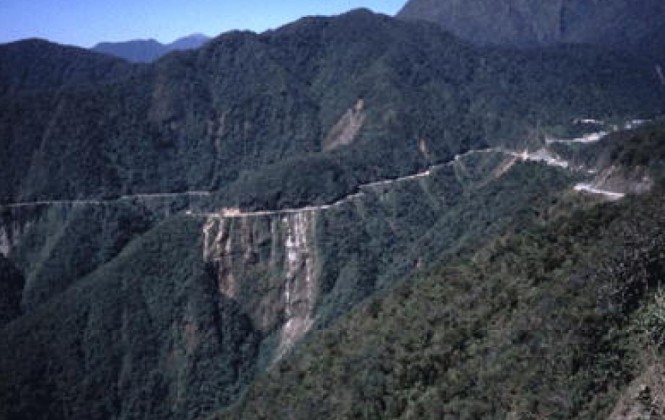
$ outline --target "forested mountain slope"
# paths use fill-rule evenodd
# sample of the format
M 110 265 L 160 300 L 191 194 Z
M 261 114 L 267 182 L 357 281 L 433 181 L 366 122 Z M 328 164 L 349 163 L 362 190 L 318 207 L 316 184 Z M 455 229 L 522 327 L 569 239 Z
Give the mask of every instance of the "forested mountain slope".
M 460 37 L 477 43 L 521 47 L 532 47 L 552 45 L 563 43 L 588 44 L 631 50 L 644 54 L 661 53 L 665 52 L 662 32 L 665 27 L 665 4 L 658 0 L 558 0 L 552 1 L 522 0 L 409 0 L 397 16 L 409 20 L 424 20 L 434 22 Z
M 663 154 L 651 154 L 643 162 L 660 168 L 659 182 L 652 192 L 643 197 L 631 196 L 622 202 L 589 207 L 556 205 L 527 227 L 492 240 L 471 257 L 442 265 L 422 274 L 388 294 L 374 296 L 328 331 L 322 332 L 252 385 L 239 404 L 213 418 L 227 419 L 310 418 L 540 418 L 626 418 L 648 418 L 665 416 L 665 389 L 663 357 L 665 338 L 663 286 L 665 238 L 665 220 L 663 216 Z M 624 163 L 625 157 L 662 149 L 665 133 L 662 126 L 629 139 L 614 156 Z
M 32 92 L 46 95 L 50 90 L 75 87 L 115 80 L 128 75 L 135 68 L 121 60 L 90 52 L 81 48 L 60 46 L 41 39 L 32 39 L 0 45 L 0 99 L 3 103 L 16 101 L 21 95 Z
M 475 47 L 428 23 L 410 23 L 360 10 L 332 18 L 307 18 L 263 35 L 237 31 L 220 36 L 196 51 L 174 53 L 151 65 L 135 65 L 77 49 L 38 42 L 0 46 L 11 67 L 2 67 L 0 108 L 0 274 L 0 287 L 8 298 L 0 303 L 0 419 L 198 418 L 231 406 L 230 416 L 304 418 L 315 416 L 368 417 L 421 414 L 442 407 L 459 417 L 489 414 L 495 401 L 503 412 L 547 414 L 556 409 L 569 415 L 607 413 L 618 392 L 593 389 L 592 383 L 622 389 L 640 370 L 633 355 L 616 365 L 621 378 L 598 379 L 596 367 L 614 361 L 616 347 L 603 348 L 601 361 L 584 364 L 609 329 L 629 333 L 625 319 L 641 312 L 621 300 L 608 300 L 618 312 L 598 314 L 593 289 L 607 278 L 581 282 L 576 277 L 622 258 L 624 233 L 637 232 L 637 260 L 659 250 L 661 218 L 656 210 L 662 192 L 663 87 L 651 60 L 588 46 L 569 46 L 523 51 Z M 654 283 L 628 258 L 626 286 L 645 280 L 651 289 L 636 296 L 636 306 L 648 309 Z M 562 369 L 522 361 L 523 348 L 559 357 L 565 344 L 579 352 L 561 355 Z M 352 387 L 342 389 L 346 367 L 359 362 Z M 45 68 L 30 63 L 41 60 L 54 65 L 53 78 L 39 79 Z M 432 342 L 450 358 L 423 357 Z M 494 368 L 474 382 L 466 381 L 479 366 Z M 502 387 L 515 390 L 514 400 L 494 399 Z M 592 389 L 598 393 L 598 405 L 579 400 Z M 430 312 L 443 316 L 429 320 L 428 295 L 440 304 Z M 326 336 L 341 344 L 353 337 L 348 347 L 329 346 Z M 402 341 L 391 334 L 410 325 Z M 543 334 L 528 335 L 531 326 L 543 326 Z M 570 365 L 576 375 L 558 378 Z M 394 354 L 386 342 L 405 347 Z M 616 345 L 634 346 L 630 336 Z M 517 391 L 534 383 L 532 394 Z M 257 377 L 245 399 L 235 404 Z M 562 340 L 558 328 L 572 332 Z
M 24 286 L 24 280 L 19 270 L 15 267 L 13 263 L 1 254 L 0 255 L 0 325 L 3 326 L 10 321 L 20 316 L 21 312 L 21 297 Z
M 440 259 L 467 252 L 490 237 L 533 217 L 533 212 L 545 209 L 558 191 L 570 184 L 569 174 L 535 164 L 519 165 L 496 180 L 494 172 L 507 161 L 504 155 L 484 153 L 438 169 L 434 175 L 364 188 L 364 193 L 335 207 L 270 214 L 191 213 L 165 221 L 127 244 L 116 258 L 109 246 L 114 237 L 115 205 L 68 214 L 62 231 L 52 221 L 62 209 L 50 209 L 18 244 L 12 254 L 30 274 L 23 301 L 29 312 L 6 326 L 2 332 L 5 339 L 0 346 L 0 377 L 10 377 L 3 414 L 12 419 L 28 412 L 32 418 L 67 418 L 70 412 L 86 418 L 137 418 L 142 417 L 193 418 L 233 402 L 255 375 L 287 355 L 311 331 L 325 327 L 376 291 L 389 288 L 403 277 Z M 85 250 L 100 264 L 110 257 L 111 261 L 70 285 L 62 280 L 77 278 L 70 265 Z M 43 250 L 38 232 L 56 227 L 58 241 L 48 259 L 35 259 Z M 95 227 L 94 220 L 104 220 L 104 227 Z
M 486 144 L 523 140 L 533 128 L 563 123 L 583 114 L 599 117 L 610 115 L 650 116 L 661 111 L 663 104 L 662 86 L 651 64 L 579 46 L 535 52 L 488 51 L 472 48 L 431 25 L 404 23 L 365 11 L 357 11 L 335 18 L 310 18 L 266 34 L 232 33 L 221 36 L 199 50 L 174 54 L 148 68 L 135 68 L 130 77 L 50 91 L 24 92 L 22 81 L 9 83 L 16 93 L 0 101 L 0 138 L 3 150 L 0 174 L 5 181 L 0 188 L 0 200 L 6 203 L 28 200 L 100 197 L 139 192 L 165 192 L 219 189 L 236 179 L 242 171 L 249 173 L 263 166 L 328 150 L 323 159 L 349 173 L 347 181 L 339 187 L 349 191 L 359 182 L 413 172 L 430 162 L 445 161 L 456 153 Z M 40 50 L 34 60 L 72 53 L 69 49 L 51 45 L 29 45 Z M 17 44 L 1 47 L 11 61 L 24 56 Z M 31 74 L 42 73 L 37 66 Z M 421 141 L 428 153 L 420 151 Z

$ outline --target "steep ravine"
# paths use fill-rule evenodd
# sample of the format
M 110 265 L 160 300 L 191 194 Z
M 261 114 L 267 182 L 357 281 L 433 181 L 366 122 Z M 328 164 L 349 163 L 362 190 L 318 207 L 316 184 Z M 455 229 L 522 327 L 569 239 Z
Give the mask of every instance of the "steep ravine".
M 22 307 L 29 311 L 47 301 L 87 274 L 116 257 L 126 244 L 151 228 L 159 221 L 189 209 L 201 209 L 204 201 L 208 201 L 208 194 L 195 193 L 158 194 L 140 194 L 105 200 L 87 200 L 17 203 L 0 206 L 0 254 L 9 258 L 24 275 L 26 282 L 23 290 Z
M 280 332 L 278 353 L 283 353 L 302 337 L 315 323 L 314 308 L 316 304 L 317 277 L 322 263 L 315 257 L 316 221 L 322 212 L 338 209 L 343 212 L 350 208 L 349 204 L 366 202 L 369 196 L 400 189 L 400 185 L 419 185 L 426 190 L 429 182 L 413 184 L 413 181 L 429 179 L 446 168 L 458 176 L 463 172 L 467 162 L 479 159 L 496 160 L 495 166 L 481 175 L 480 185 L 502 177 L 519 162 L 536 162 L 568 172 L 578 180 L 573 190 L 611 201 L 623 198 L 626 193 L 646 192 L 653 183 L 645 169 L 620 170 L 615 166 L 593 167 L 556 152 L 573 147 L 587 147 L 597 145 L 611 133 L 624 129 L 632 129 L 645 123 L 641 119 L 613 125 L 594 120 L 580 120 L 575 122 L 599 127 L 600 131 L 569 139 L 546 137 L 544 143 L 534 149 L 514 150 L 498 147 L 468 151 L 445 163 L 433 165 L 418 173 L 398 178 L 382 180 L 358 186 L 355 191 L 333 203 L 271 210 L 245 211 L 238 208 L 226 208 L 216 212 L 208 212 L 215 200 L 213 192 L 203 191 L 124 195 L 116 198 L 60 200 L 8 203 L 0 205 L 0 253 L 13 259 L 26 278 L 23 305 L 27 309 L 47 300 L 77 278 L 112 258 L 133 235 L 139 234 L 155 222 L 175 213 L 185 212 L 189 216 L 206 218 L 206 261 L 214 261 L 220 272 L 220 286 L 226 295 L 231 291 L 252 295 L 258 290 L 238 285 L 236 278 L 243 277 L 234 267 L 251 266 L 276 287 L 257 293 L 265 299 L 261 304 L 251 305 L 251 313 L 262 313 L 261 330 L 269 334 Z M 101 239 L 94 239 L 83 254 L 68 244 L 61 250 L 63 244 L 80 241 L 89 241 L 76 224 L 88 219 L 79 217 L 84 213 L 106 226 L 92 228 Z M 271 232 L 270 264 L 265 264 L 257 247 L 266 248 L 261 239 L 253 237 L 258 231 L 264 236 L 267 231 Z M 219 251 L 225 248 L 242 249 L 246 257 L 241 263 Z M 440 197 L 427 192 L 422 199 L 436 205 L 425 211 L 440 211 L 436 204 Z M 127 233 L 122 231 L 138 213 L 142 222 Z M 118 222 L 113 218 L 120 217 L 114 208 L 133 209 Z M 364 219 L 356 215 L 354 222 L 362 232 Z M 266 219 L 263 223 L 271 228 L 255 227 L 256 219 Z M 215 243 L 209 238 L 226 239 L 226 244 Z M 244 232 L 241 239 L 232 239 L 235 232 Z M 304 304 L 300 296 L 304 294 L 311 297 Z M 388 223 L 388 229 L 395 230 L 395 223 Z M 275 278 L 275 272 L 280 272 L 281 280 Z M 399 239 L 416 240 L 417 236 Z M 283 259 L 279 265 L 274 261 L 279 258 Z M 280 251 L 275 247 L 282 243 Z
M 394 211 L 389 209 L 394 203 L 386 202 L 386 196 L 407 188 L 408 195 L 423 194 L 409 204 L 427 202 L 432 206 L 420 213 L 426 221 L 428 211 L 434 212 L 433 221 L 452 209 L 441 204 L 454 198 L 431 193 L 433 186 L 447 174 L 454 176 L 458 182 L 469 183 L 459 191 L 467 190 L 466 194 L 478 194 L 479 190 L 500 182 L 522 163 L 529 162 L 548 166 L 561 173 L 568 173 L 579 181 L 570 190 L 597 196 L 608 201 L 620 200 L 628 193 L 641 193 L 649 190 L 652 183 L 643 170 L 639 178 L 624 179 L 613 166 L 600 171 L 566 159 L 548 147 L 552 143 L 583 144 L 602 141 L 608 132 L 584 135 L 581 140 L 549 140 L 539 149 L 518 151 L 496 148 L 473 150 L 456 156 L 450 162 L 434 165 L 422 172 L 399 178 L 380 181 L 360 186 L 356 192 L 333 203 L 307 207 L 270 210 L 246 211 L 236 208 L 225 208 L 213 213 L 189 213 L 190 217 L 205 218 L 203 259 L 214 266 L 220 294 L 238 301 L 260 331 L 275 338 L 270 360 L 278 360 L 310 331 L 317 321 L 328 322 L 336 315 L 319 315 L 318 310 L 329 297 L 321 273 L 328 273 L 330 258 L 321 257 L 340 244 L 331 245 L 319 225 L 343 222 L 364 233 L 366 243 L 355 246 L 369 247 L 375 235 L 385 235 L 387 230 L 392 240 L 413 241 L 417 243 L 427 237 L 430 226 L 420 226 L 412 220 L 410 228 L 416 226 L 414 235 L 400 237 L 401 220 L 383 216 Z M 374 225 L 384 225 L 377 231 L 372 231 L 366 226 L 367 203 L 379 204 L 373 211 L 375 218 Z M 394 256 L 385 261 L 385 256 L 368 255 L 364 263 L 376 270 L 377 261 L 383 261 L 378 266 L 395 264 Z M 403 266 L 401 274 L 412 272 L 425 263 L 419 257 L 411 266 Z M 622 182 L 607 182 L 613 172 Z M 351 298 L 354 302 L 363 298 L 362 294 Z M 398 247 L 390 251 L 399 256 Z M 363 275 L 354 280 L 363 283 Z M 363 289 L 358 283 L 351 289 Z M 381 269 L 374 277 L 382 278 Z
M 251 312 L 272 313 L 260 323 L 262 331 L 270 333 L 284 327 L 283 337 L 279 338 L 281 354 L 300 338 L 314 323 L 312 312 L 315 302 L 314 297 L 302 305 L 300 298 L 291 299 L 291 288 L 296 288 L 295 296 L 300 296 L 302 287 L 309 288 L 308 296 L 316 296 L 316 274 L 320 268 L 314 252 L 315 222 L 322 211 L 340 208 L 371 195 L 428 178 L 444 169 L 464 168 L 467 161 L 477 159 L 497 159 L 496 167 L 483 176 L 483 184 L 494 178 L 500 178 L 518 162 L 528 161 L 541 163 L 580 175 L 593 175 L 597 178 L 576 184 L 575 191 L 594 194 L 609 200 L 621 199 L 627 192 L 639 192 L 649 188 L 650 182 L 647 175 L 642 176 L 637 189 L 635 182 L 607 175 L 612 168 L 599 174 L 583 166 L 572 164 L 548 148 L 551 144 L 565 141 L 549 139 L 543 147 L 534 151 L 518 151 L 499 148 L 472 150 L 456 156 L 449 162 L 433 165 L 421 172 L 399 178 L 377 181 L 357 187 L 355 192 L 333 203 L 297 208 L 251 211 L 229 208 L 210 213 L 202 210 L 210 206 L 211 193 L 204 191 L 126 195 L 107 200 L 85 199 L 8 203 L 0 206 L 0 253 L 15 259 L 27 278 L 24 305 L 28 308 L 45 301 L 75 279 L 112 257 L 131 236 L 119 231 L 108 234 L 108 229 L 97 229 L 105 237 L 92 246 L 93 254 L 101 249 L 103 256 L 86 256 L 87 263 L 68 264 L 77 269 L 53 268 L 51 260 L 62 260 L 61 244 L 72 241 L 72 233 L 80 229 L 75 226 L 76 214 L 93 212 L 101 224 L 118 224 L 112 220 L 117 214 L 109 209 L 127 207 L 133 215 L 138 211 L 144 220 L 161 220 L 173 213 L 184 212 L 193 217 L 203 217 L 208 219 L 206 230 L 206 261 L 215 260 L 222 274 L 220 287 L 229 292 L 240 287 L 232 281 L 237 276 L 229 266 L 251 266 L 255 259 L 259 263 L 253 269 L 269 277 L 277 271 L 282 272 L 281 277 L 288 279 L 288 286 L 274 279 L 280 298 L 274 297 L 272 290 L 261 304 L 252 308 Z M 264 265 L 255 247 L 263 245 L 260 238 L 253 237 L 257 231 L 271 233 L 273 246 L 270 251 L 272 262 Z M 234 249 L 241 248 L 246 256 L 242 262 L 231 263 L 233 257 L 224 255 L 218 250 L 231 247 L 231 239 L 236 231 L 243 232 L 243 238 L 234 241 Z M 265 220 L 268 230 L 254 226 L 256 218 Z M 40 242 L 40 232 L 48 232 L 49 241 Z M 213 243 L 210 238 L 225 239 L 230 242 L 225 244 Z M 73 248 L 69 259 L 74 262 L 77 257 L 77 251 Z M 151 222 L 135 229 L 136 234 L 142 232 Z M 284 261 L 279 265 L 274 262 L 279 254 Z M 245 290 L 246 295 L 253 295 L 257 290 Z M 601 133 L 592 140 L 599 141 L 603 137 Z M 278 251 L 275 245 L 282 242 L 282 249 Z M 423 199 L 432 201 L 431 193 Z M 267 307 L 282 307 L 268 311 Z M 120 222 L 120 229 L 128 222 Z M 34 290 L 40 290 L 34 297 Z M 575 143 L 575 138 L 567 143 Z M 281 224 L 289 227 L 281 229 Z
M 212 212 L 184 204 L 176 209 L 181 214 L 154 225 L 148 208 L 122 201 L 90 206 L 83 204 L 14 208 L 16 212 L 40 211 L 10 253 L 12 260 L 32 261 L 28 302 L 38 302 L 52 292 L 52 299 L 37 305 L 4 328 L 12 348 L 0 342 L 0 375 L 12 375 L 18 387 L 9 393 L 9 410 L 35 406 L 37 396 L 43 395 L 42 407 L 64 407 L 94 419 L 100 404 L 123 409 L 122 418 L 180 418 L 195 418 L 213 408 L 231 405 L 255 376 L 282 358 L 313 332 L 328 327 L 376 291 L 389 289 L 435 263 L 456 258 L 510 229 L 518 229 L 567 192 L 579 177 L 560 165 L 542 165 L 548 160 L 524 161 L 533 154 L 490 149 L 472 151 L 413 175 L 366 184 L 339 201 L 325 205 L 247 212 L 234 207 Z M 101 265 L 90 274 L 68 272 L 81 258 Z M 54 284 L 38 273 L 54 273 L 57 267 L 61 282 L 55 290 L 35 287 Z M 117 236 L 142 214 L 148 223 L 129 228 L 133 236 Z M 44 382 L 50 369 L 57 372 L 55 381 Z M 37 348 L 31 340 L 34 335 L 43 346 Z M 118 388 L 106 389 L 106 384 L 118 382 Z M 104 393 L 97 395 L 98 384 L 103 384 Z M 160 401 L 152 405 L 142 405 L 142 401 Z
M 410 176 L 370 183 L 359 187 L 357 192 L 334 203 L 290 209 L 245 211 L 235 208 L 225 208 L 213 213 L 189 213 L 190 217 L 205 219 L 203 226 L 203 259 L 214 268 L 220 294 L 239 303 L 258 330 L 273 338 L 271 347 L 264 347 L 264 357 L 274 361 L 280 358 L 307 334 L 317 322 L 328 323 L 337 315 L 328 313 L 319 314 L 318 308 L 340 297 L 332 297 L 346 269 L 336 271 L 333 267 L 341 264 L 330 255 L 362 255 L 365 261 L 354 261 L 374 270 L 373 280 L 357 272 L 353 286 L 346 285 L 344 298 L 352 304 L 364 298 L 365 294 L 350 296 L 352 290 L 374 289 L 377 285 L 362 285 L 368 281 L 395 276 L 384 267 L 404 264 L 396 261 L 407 256 L 401 254 L 400 249 L 413 241 L 418 242 L 433 234 L 427 232 L 436 229 L 436 221 L 447 217 L 447 211 L 453 217 L 463 206 L 460 194 L 475 194 L 500 182 L 521 162 L 539 162 L 553 167 L 555 172 L 564 173 L 570 168 L 559 160 L 539 152 L 516 152 L 499 149 L 471 150 L 447 163 L 433 166 L 427 170 Z M 365 243 L 345 243 L 343 238 L 331 238 L 319 225 L 344 224 L 350 230 L 362 233 Z M 411 208 L 422 216 L 422 221 L 413 220 L 410 215 L 394 216 L 395 211 L 401 211 L 393 200 L 395 195 L 411 197 Z M 372 242 L 399 243 L 388 248 L 387 255 L 371 254 Z M 397 270 L 401 274 L 412 272 L 428 262 L 419 256 L 411 263 Z M 461 232 L 448 225 L 437 235 L 464 236 Z M 334 277 L 332 290 L 322 279 L 322 273 Z M 437 194 L 432 192 L 443 179 L 447 190 Z M 427 256 L 425 250 L 415 252 Z M 422 212 L 418 213 L 418 206 L 423 206 Z

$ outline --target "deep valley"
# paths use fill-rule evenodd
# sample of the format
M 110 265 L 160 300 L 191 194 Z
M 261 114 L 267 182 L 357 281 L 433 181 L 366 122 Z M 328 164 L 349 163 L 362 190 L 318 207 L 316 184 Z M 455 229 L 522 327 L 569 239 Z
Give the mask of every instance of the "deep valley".
M 452 27 L 429 2 L 412 0 L 396 18 L 359 9 L 335 17 L 308 17 L 264 33 L 229 31 L 194 49 L 172 52 L 150 63 L 134 63 L 95 52 L 34 39 L 0 46 L 0 419 L 277 419 L 362 418 L 366 419 L 589 418 L 633 419 L 665 417 L 665 212 L 665 84 L 659 69 L 665 59 L 657 34 L 662 18 L 624 39 L 634 21 L 661 6 L 648 0 L 631 12 L 623 27 L 608 26 L 606 38 L 587 38 L 585 12 L 594 27 L 624 12 L 622 1 L 599 6 L 561 5 L 558 32 L 534 33 L 525 22 L 549 21 L 551 9 L 533 18 L 529 1 L 507 2 L 515 14 L 489 13 L 486 2 L 439 1 L 440 10 L 455 10 L 470 27 Z M 492 33 L 486 18 L 512 19 L 510 32 Z M 464 37 L 473 25 L 485 25 L 487 32 Z M 636 49 L 637 35 L 648 51 Z

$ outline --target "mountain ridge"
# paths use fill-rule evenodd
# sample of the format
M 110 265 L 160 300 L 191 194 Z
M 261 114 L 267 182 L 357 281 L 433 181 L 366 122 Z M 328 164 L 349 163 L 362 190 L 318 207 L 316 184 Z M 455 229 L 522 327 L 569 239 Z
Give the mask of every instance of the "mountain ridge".
M 645 63 L 575 46 L 541 52 L 498 53 L 476 50 L 432 26 L 403 23 L 363 11 L 332 18 L 307 19 L 261 35 L 237 32 L 220 36 L 199 50 L 181 52 L 151 65 L 122 65 L 126 72 L 97 86 L 69 88 L 40 94 L 40 100 L 15 93 L 13 99 L 0 104 L 7 134 L 2 140 L 16 161 L 23 161 L 34 155 L 33 166 L 3 165 L 10 179 L 21 178 L 0 188 L 0 200 L 7 202 L 161 192 L 218 189 L 234 180 L 244 181 L 239 172 L 265 165 L 275 165 L 275 171 L 284 171 L 279 161 L 321 152 L 327 135 L 362 98 L 362 126 L 355 129 L 351 144 L 321 155 L 323 160 L 341 153 L 362 182 L 409 173 L 431 161 L 443 161 L 490 138 L 515 138 L 546 120 L 570 121 L 586 108 L 590 113 L 633 112 L 649 108 L 662 99 L 656 73 Z M 81 169 L 41 158 L 66 137 L 64 147 L 95 161 L 99 178 L 74 175 Z M 199 162 L 199 167 L 171 168 L 183 160 L 159 158 L 164 153 Z M 394 148 L 375 148 L 371 139 L 390 138 Z M 19 93 L 22 85 L 7 78 L 6 89 Z M 552 67 L 570 79 L 562 83 L 550 74 Z M 49 166 L 59 177 L 37 176 Z M 394 163 L 394 167 L 367 163 L 367 159 Z M 427 157 L 418 149 L 421 140 L 427 145 Z M 28 120 L 23 116 L 30 112 L 40 117 Z M 374 28 L 368 38 L 363 27 Z M 358 78 L 339 77 L 357 72 Z M 68 126 L 67 120 L 76 121 L 76 128 Z M 155 162 L 145 166 L 139 159 Z
M 56 44 L 43 39 L 33 38 L 0 45 L 0 98 L 12 96 L 17 97 L 30 91 L 37 92 L 41 90 L 58 89 L 115 80 L 131 75 L 138 67 L 117 58 L 94 52 L 79 47 Z
M 0 302 L 0 386 L 0 419 L 196 419 L 224 409 L 237 418 L 396 417 L 481 417 L 494 411 L 546 417 L 548 413 L 606 413 L 617 393 L 601 391 L 589 404 L 589 392 L 605 385 L 619 391 L 642 368 L 625 348 L 640 344 L 628 334 L 622 314 L 653 324 L 651 291 L 658 283 L 638 269 L 662 253 L 662 190 L 665 95 L 650 59 L 588 45 L 567 45 L 525 50 L 473 46 L 431 23 L 407 22 L 360 9 L 337 17 L 307 18 L 262 34 L 237 31 L 221 35 L 198 49 L 171 54 L 151 64 L 138 64 L 56 45 L 0 46 L 0 56 L 22 65 L 0 71 L 0 149 L 0 238 L 0 290 L 9 299 Z M 629 301 L 597 299 L 608 278 Z M 636 253 L 623 245 L 622 225 L 642 239 Z M 42 83 L 40 62 L 58 64 Z M 610 224 L 631 215 L 637 216 L 636 224 Z M 613 276 L 597 275 L 599 260 Z M 622 373 L 619 379 L 601 375 L 605 371 Z
M 560 0 L 543 3 L 535 0 L 502 0 L 498 1 L 480 0 L 463 1 L 457 0 L 409 0 L 396 16 L 403 19 L 420 19 L 436 23 L 464 39 L 481 44 L 500 45 L 522 47 L 535 47 L 567 43 L 585 43 L 650 53 L 641 46 L 646 42 L 654 42 L 652 48 L 657 47 L 661 60 L 663 51 L 662 32 L 665 27 L 665 5 L 657 0 L 641 0 L 637 1 L 615 0 L 596 2 L 585 0 Z
M 174 51 L 180 51 L 199 48 L 212 39 L 204 34 L 197 33 L 179 38 L 170 43 L 164 44 L 154 39 L 141 39 L 119 42 L 101 42 L 90 48 L 93 51 L 118 57 L 134 63 L 149 63 L 158 60 L 163 56 Z

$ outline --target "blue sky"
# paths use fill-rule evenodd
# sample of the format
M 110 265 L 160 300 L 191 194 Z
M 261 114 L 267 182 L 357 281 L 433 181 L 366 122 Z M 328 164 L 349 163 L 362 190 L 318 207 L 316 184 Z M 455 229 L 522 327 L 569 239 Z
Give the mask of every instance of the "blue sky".
M 0 0 L 0 43 L 31 37 L 45 38 L 55 42 L 90 47 L 100 41 L 122 41 L 132 39 L 154 38 L 162 42 L 170 42 L 179 37 L 193 33 L 202 33 L 212 36 L 233 29 L 247 29 L 259 32 L 277 27 L 306 15 L 329 15 L 341 13 L 354 8 L 365 7 L 375 11 L 391 15 L 397 12 L 407 0 L 185 0 Z

